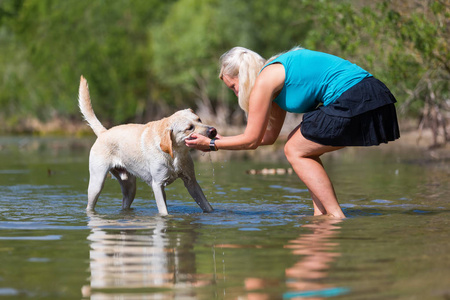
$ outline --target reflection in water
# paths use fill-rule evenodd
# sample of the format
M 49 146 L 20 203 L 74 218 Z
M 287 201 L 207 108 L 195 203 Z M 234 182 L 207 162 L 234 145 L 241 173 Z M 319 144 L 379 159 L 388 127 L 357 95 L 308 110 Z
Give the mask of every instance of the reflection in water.
M 291 291 L 283 293 L 283 299 L 319 299 L 346 294 L 349 290 L 345 288 L 334 287 L 333 285 L 324 283 L 328 276 L 328 271 L 332 262 L 341 255 L 336 250 L 338 244 L 335 239 L 339 233 L 340 227 L 337 225 L 343 220 L 315 218 L 311 223 L 301 226 L 311 229 L 311 233 L 301 235 L 297 238 L 288 242 L 285 248 L 290 249 L 295 256 L 299 256 L 299 261 L 285 270 L 286 280 L 286 286 Z M 279 285 L 278 281 L 256 278 L 246 278 L 245 282 L 245 286 L 248 291 L 247 296 L 247 300 L 262 300 L 271 299 L 271 295 L 266 293 L 258 292 L 258 290 L 269 289 Z
M 90 243 L 90 286 L 82 287 L 83 296 L 92 299 L 114 299 L 125 295 L 129 298 L 132 292 L 133 298 L 140 299 L 145 294 L 145 299 L 165 299 L 178 296 L 173 288 L 179 287 L 198 286 L 203 284 L 195 280 L 191 275 L 195 273 L 195 256 L 192 250 L 195 237 L 184 233 L 182 237 L 176 234 L 170 236 L 166 234 L 167 220 L 158 216 L 145 220 L 132 219 L 128 220 L 107 220 L 96 214 L 91 214 L 88 224 L 92 231 L 87 239 Z M 140 293 L 136 293 L 136 289 L 141 289 Z
M 337 288 L 323 282 L 328 276 L 328 270 L 331 264 L 340 254 L 335 251 L 338 245 L 335 239 L 339 232 L 338 224 L 342 220 L 330 219 L 319 219 L 303 226 L 313 230 L 308 234 L 304 234 L 295 239 L 290 241 L 286 248 L 292 249 L 292 254 L 301 256 L 301 259 L 291 267 L 286 269 L 287 285 L 292 292 L 288 292 L 284 294 L 284 299 L 294 299 L 299 297 L 311 299 L 321 299 L 324 297 L 336 296 L 342 294 L 347 293 L 347 289 L 343 288 Z
M 83 296 L 92 299 L 115 299 L 125 297 L 129 299 L 196 299 L 200 291 L 194 287 L 218 284 L 219 277 L 225 281 L 225 261 L 223 261 L 223 270 L 217 270 L 216 265 L 215 249 L 242 248 L 244 245 L 228 244 L 214 245 L 212 254 L 214 262 L 213 274 L 198 273 L 194 245 L 197 239 L 196 230 L 191 229 L 181 232 L 168 232 L 168 228 L 174 228 L 166 223 L 171 219 L 156 216 L 143 220 L 132 216 L 128 219 L 108 219 L 96 214 L 90 214 L 88 224 L 91 230 L 87 239 L 90 243 L 90 285 L 82 288 Z M 261 278 L 249 277 L 244 279 L 246 299 L 271 299 L 274 291 L 279 296 L 280 288 L 285 292 L 282 299 L 318 299 L 345 294 L 349 291 L 326 283 L 330 266 L 339 255 L 336 251 L 337 245 L 338 225 L 341 220 L 321 219 L 315 218 L 312 222 L 302 226 L 312 231 L 289 241 L 284 247 L 292 251 L 293 256 L 298 256 L 298 262 L 285 270 L 285 283 L 278 278 Z M 177 224 L 177 228 L 189 228 L 189 221 L 185 224 Z M 223 297 L 227 299 L 225 290 L 229 287 L 223 286 Z M 251 248 L 262 248 L 257 245 L 252 245 Z

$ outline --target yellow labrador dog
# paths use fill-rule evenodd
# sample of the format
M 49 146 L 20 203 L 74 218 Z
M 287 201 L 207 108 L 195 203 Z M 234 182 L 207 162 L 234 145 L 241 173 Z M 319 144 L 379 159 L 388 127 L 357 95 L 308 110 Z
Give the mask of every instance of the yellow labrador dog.
M 81 75 L 79 91 L 79 107 L 84 117 L 97 136 L 97 139 L 90 151 L 89 164 L 90 179 L 89 180 L 87 210 L 93 210 L 103 187 L 106 176 L 109 171 L 119 181 L 123 195 L 122 208 L 126 209 L 130 207 L 135 197 L 136 191 L 136 177 L 140 178 L 153 188 L 159 214 L 168 215 L 165 192 L 164 188 L 178 178 L 181 178 L 190 194 L 204 212 L 211 212 L 213 208 L 207 200 L 200 186 L 196 180 L 193 161 L 189 153 L 189 148 L 185 146 L 185 139 L 195 132 L 213 138 L 217 135 L 216 128 L 202 124 L 198 116 L 189 109 L 179 111 L 168 117 L 158 121 L 150 122 L 146 124 L 131 124 L 121 125 L 106 129 L 100 122 L 93 111 L 86 79 Z

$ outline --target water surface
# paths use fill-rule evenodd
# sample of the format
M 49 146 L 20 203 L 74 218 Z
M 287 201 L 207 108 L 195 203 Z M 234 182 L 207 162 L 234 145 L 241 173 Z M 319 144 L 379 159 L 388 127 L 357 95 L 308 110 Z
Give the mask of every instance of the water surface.
M 295 175 L 247 175 L 246 170 L 268 167 L 289 167 L 285 161 L 258 162 L 241 160 L 208 158 L 196 163 L 198 179 L 215 211 L 205 215 L 190 197 L 180 180 L 166 188 L 170 216 L 162 217 L 158 215 L 151 188 L 140 181 L 132 210 L 122 211 L 119 183 L 112 179 L 107 180 L 95 213 L 85 213 L 88 176 L 88 147 L 93 140 L 37 138 L 0 138 L 0 298 L 11 299 L 41 298 L 46 299 L 376 299 L 446 299 L 450 298 L 449 193 L 449 163 L 445 161 L 432 162 L 425 160 L 420 152 L 389 151 L 387 147 L 376 149 L 350 149 L 324 156 L 324 162 L 348 219 L 339 221 L 311 217 L 313 210 L 308 191 Z

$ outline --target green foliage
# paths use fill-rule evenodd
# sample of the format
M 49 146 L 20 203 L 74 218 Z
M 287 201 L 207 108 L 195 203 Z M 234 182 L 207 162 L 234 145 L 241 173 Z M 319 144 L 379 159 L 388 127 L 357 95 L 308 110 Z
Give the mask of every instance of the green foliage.
M 218 26 L 214 14 L 213 7 L 216 1 L 191 0 L 181 0 L 172 6 L 164 21 L 153 28 L 153 36 L 152 51 L 154 55 L 152 63 L 152 68 L 159 81 L 174 91 L 166 94 L 166 100 L 169 105 L 187 105 L 185 97 L 192 98 L 197 92 L 196 82 L 204 80 L 209 84 L 205 84 L 207 89 L 217 88 L 216 74 L 217 70 L 217 46 L 219 42 Z
M 3 0 L 0 4 L 0 103 L 0 119 L 12 128 L 30 116 L 44 121 L 55 117 L 80 119 L 76 101 L 79 77 L 83 74 L 90 84 L 94 107 L 102 120 L 117 123 L 134 121 L 142 122 L 185 107 L 208 106 L 210 111 L 220 111 L 220 107 L 227 107 L 225 119 L 228 123 L 237 106 L 232 92 L 225 92 L 224 86 L 217 78 L 219 56 L 234 46 L 248 47 L 267 58 L 298 45 L 344 57 L 361 66 L 385 82 L 394 92 L 398 100 L 413 113 L 422 116 L 426 97 L 432 94 L 444 110 L 445 99 L 449 98 L 448 86 L 450 70 L 450 61 L 448 20 L 450 15 L 448 1 L 376 1 L 286 0 L 279 2 L 268 0 L 251 1 L 231 0 L 182 0 L 160 1 L 156 0 L 110 1 L 65 0 Z
M 162 5 L 160 1 L 133 1 L 133 6 L 127 1 L 80 1 L 76 0 L 54 1 L 28 0 L 24 4 L 15 20 L 13 28 L 2 35 L 0 45 L 2 52 L 7 53 L 8 61 L 1 61 L 4 67 L 2 76 L 7 79 L 0 84 L 0 100 L 6 116 L 13 115 L 24 117 L 31 114 L 43 119 L 58 116 L 70 116 L 78 113 L 76 102 L 77 89 L 80 75 L 85 75 L 90 83 L 95 108 L 104 118 L 120 122 L 133 119 L 149 97 L 147 85 L 151 80 L 150 64 L 151 54 L 148 49 L 149 37 L 148 28 L 162 16 L 168 4 Z
M 186 98 L 191 99 L 199 98 L 215 106 L 227 103 L 231 99 L 235 104 L 235 99 L 228 97 L 221 92 L 222 83 L 217 80 L 218 68 L 218 58 L 226 51 L 235 46 L 242 46 L 250 48 L 268 57 L 277 52 L 283 51 L 301 42 L 301 38 L 307 34 L 303 22 L 296 21 L 296 12 L 299 8 L 298 1 L 288 1 L 287 5 L 283 6 L 268 0 L 254 1 L 226 0 L 179 0 L 171 8 L 164 21 L 153 28 L 153 50 L 154 56 L 152 67 L 160 82 L 175 88 L 176 92 L 168 93 L 166 102 L 172 105 L 186 104 Z M 271 26 L 262 26 L 269 22 Z
M 347 58 L 367 69 L 373 74 L 387 83 L 393 91 L 400 103 L 400 112 L 408 112 L 419 117 L 422 121 L 433 128 L 436 144 L 438 135 L 444 135 L 444 141 L 448 141 L 450 137 L 446 131 L 449 108 L 450 54 L 449 48 L 450 34 L 448 23 L 450 12 L 450 3 L 446 1 L 395 1 L 383 0 L 361 7 L 352 5 L 348 2 L 320 1 L 318 5 L 323 13 L 311 16 L 315 26 L 309 33 L 306 43 L 308 47 L 333 53 Z

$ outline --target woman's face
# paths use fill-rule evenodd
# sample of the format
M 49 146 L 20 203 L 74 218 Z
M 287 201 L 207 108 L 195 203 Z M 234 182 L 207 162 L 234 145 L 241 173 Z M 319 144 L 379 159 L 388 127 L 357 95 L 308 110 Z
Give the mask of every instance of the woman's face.
M 231 77 L 227 75 L 223 75 L 223 81 L 228 88 L 230 88 L 235 94 L 237 98 L 239 94 L 239 80 L 237 76 L 235 77 Z

